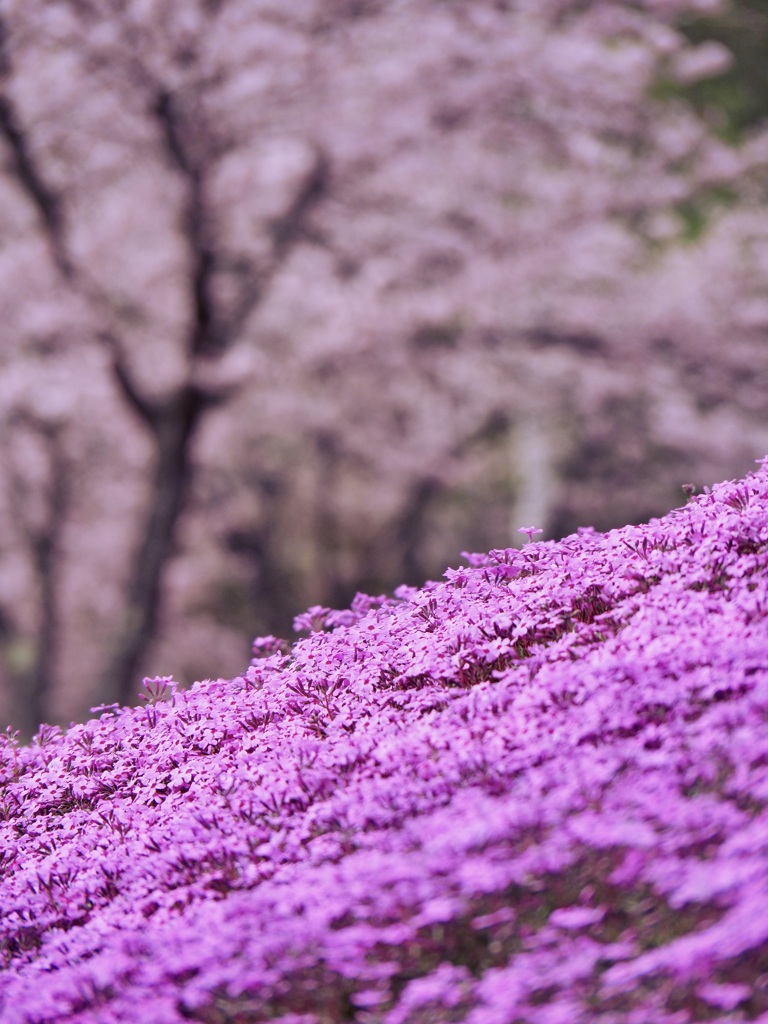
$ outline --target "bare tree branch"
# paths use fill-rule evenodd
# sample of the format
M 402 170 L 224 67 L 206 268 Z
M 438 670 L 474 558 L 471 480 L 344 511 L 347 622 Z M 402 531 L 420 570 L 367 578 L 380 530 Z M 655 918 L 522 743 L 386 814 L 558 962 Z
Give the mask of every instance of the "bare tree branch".
M 112 331 L 104 330 L 99 333 L 98 337 L 110 352 L 112 357 L 111 366 L 114 379 L 127 404 L 134 410 L 145 425 L 155 434 L 158 421 L 161 412 L 160 404 L 151 400 L 141 392 L 134 377 L 130 371 L 123 349 Z
M 14 174 L 37 210 L 58 267 L 68 277 L 73 271 L 62 247 L 63 219 L 59 198 L 43 179 L 32 156 L 27 139 L 20 126 L 14 107 L 6 94 L 0 94 L 0 130 L 10 150 Z
M 231 340 L 219 331 L 216 304 L 213 292 L 213 276 L 216 264 L 215 254 L 209 239 L 209 218 L 205 193 L 205 162 L 196 158 L 192 150 L 186 118 L 177 100 L 165 90 L 161 90 L 156 99 L 153 111 L 159 123 L 165 150 L 171 164 L 183 177 L 186 187 L 186 199 L 182 229 L 188 245 L 191 267 L 189 284 L 193 318 L 188 343 L 189 357 L 219 355 Z
M 4 84 L 0 94 L 0 134 L 4 139 L 10 152 L 12 173 L 30 200 L 38 215 L 55 264 L 65 278 L 72 277 L 73 269 L 64 242 L 64 220 L 60 198 L 54 189 L 45 179 L 34 156 L 15 105 L 4 86 L 12 74 L 13 68 L 9 49 L 7 28 L 4 21 L 0 20 L 0 80 Z
M 311 167 L 302 182 L 291 204 L 271 225 L 271 234 L 273 243 L 274 263 L 278 266 L 283 263 L 296 243 L 302 238 L 306 229 L 306 219 L 311 209 L 326 192 L 329 181 L 329 165 L 323 152 L 317 145 L 314 149 L 314 159 Z

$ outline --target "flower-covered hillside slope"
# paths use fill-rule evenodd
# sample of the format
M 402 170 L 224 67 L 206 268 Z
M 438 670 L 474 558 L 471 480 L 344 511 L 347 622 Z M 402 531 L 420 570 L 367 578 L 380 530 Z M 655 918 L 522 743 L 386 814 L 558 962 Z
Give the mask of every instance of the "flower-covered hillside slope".
M 740 483 L 724 483 L 660 520 L 599 535 L 587 529 L 562 541 L 481 555 L 422 589 L 402 588 L 394 600 L 359 597 L 345 613 L 313 608 L 297 625 L 314 630 L 286 653 L 268 638 L 257 643 L 260 655 L 241 678 L 200 683 L 181 693 L 170 680 L 148 680 L 145 707 L 104 709 L 99 719 L 60 732 L 44 726 L 29 747 L 3 742 L 0 1019 L 4 1023 L 80 1022 L 360 1024 L 537 1024 L 768 1020 L 768 462 Z

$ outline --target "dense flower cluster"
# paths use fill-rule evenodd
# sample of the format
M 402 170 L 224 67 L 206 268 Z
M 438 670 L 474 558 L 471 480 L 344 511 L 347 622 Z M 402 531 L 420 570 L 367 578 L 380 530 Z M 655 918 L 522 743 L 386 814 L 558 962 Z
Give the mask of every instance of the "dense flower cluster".
M 346 612 L 314 607 L 296 623 L 310 634 L 289 649 L 274 637 L 258 638 L 255 659 L 242 678 L 202 682 L 182 693 L 170 678 L 147 679 L 141 708 L 100 707 L 100 718 L 62 732 L 44 726 L 29 747 L 2 740 L 0 1018 L 5 1023 L 149 1021 L 157 1024 L 250 1022 L 396 1024 L 575 1024 L 681 1024 L 706 1020 L 768 1022 L 768 460 L 740 483 L 723 483 L 660 520 L 600 535 L 588 529 L 559 542 L 532 542 L 480 556 L 421 589 L 401 588 L 393 599 L 359 596 Z

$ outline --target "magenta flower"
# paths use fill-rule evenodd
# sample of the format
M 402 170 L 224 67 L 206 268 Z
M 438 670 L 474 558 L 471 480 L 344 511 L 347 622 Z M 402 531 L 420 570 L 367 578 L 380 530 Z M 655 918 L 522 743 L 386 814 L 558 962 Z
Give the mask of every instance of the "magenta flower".
M 520 527 L 517 532 L 525 534 L 528 538 L 529 544 L 532 540 L 534 535 L 538 535 L 543 533 L 543 530 L 539 528 L 531 526 L 526 527 Z

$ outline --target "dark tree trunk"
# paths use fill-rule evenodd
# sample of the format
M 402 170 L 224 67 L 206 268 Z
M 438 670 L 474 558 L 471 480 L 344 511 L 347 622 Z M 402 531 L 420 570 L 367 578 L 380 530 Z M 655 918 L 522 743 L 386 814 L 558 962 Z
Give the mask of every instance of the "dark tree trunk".
M 21 424 L 38 436 L 44 449 L 47 466 L 47 477 L 42 498 L 44 517 L 37 525 L 27 524 L 26 532 L 37 588 L 39 613 L 31 663 L 26 671 L 20 672 L 16 679 L 15 722 L 25 739 L 31 737 L 42 723 L 50 719 L 50 697 L 58 660 L 60 637 L 59 593 L 62 560 L 61 539 L 69 502 L 69 485 L 71 468 L 68 464 L 57 428 L 24 419 Z M 14 487 L 11 475 L 10 498 L 20 522 L 24 522 L 25 513 L 23 491 Z
M 156 445 L 156 458 L 150 502 L 143 524 L 140 544 L 135 555 L 126 597 L 125 607 L 105 673 L 102 691 L 108 700 L 129 703 L 135 695 L 142 660 L 156 632 L 161 602 L 161 585 L 166 565 L 172 554 L 175 529 L 184 506 L 192 475 L 191 451 L 193 436 L 206 404 L 201 394 L 194 387 L 186 386 L 154 417 L 153 428 Z
M 155 456 L 151 493 L 131 567 L 123 611 L 115 630 L 99 697 L 105 701 L 130 702 L 134 695 L 143 657 L 156 632 L 161 605 L 163 576 L 173 552 L 174 533 L 191 486 L 194 431 L 207 410 L 225 401 L 235 389 L 199 383 L 237 341 L 248 317 L 261 301 L 273 277 L 305 235 L 307 218 L 328 187 L 328 167 L 324 154 L 313 145 L 306 172 L 288 203 L 268 229 L 271 258 L 241 262 L 238 299 L 228 304 L 217 298 L 216 275 L 222 268 L 216 218 L 209 207 L 209 180 L 221 155 L 216 132 L 201 121 L 192 94 L 182 89 L 177 95 L 160 88 L 149 111 L 155 122 L 158 143 L 182 188 L 178 230 L 188 256 L 187 281 L 189 319 L 185 336 L 177 340 L 187 361 L 187 381 L 170 397 L 158 398 L 144 387 L 130 360 L 130 338 L 120 329 L 119 303 L 74 256 L 68 232 L 66 192 L 56 187 L 34 145 L 34 134 L 5 86 L 12 72 L 6 28 L 0 16 L 0 140 L 8 151 L 9 169 L 34 210 L 62 279 L 91 308 L 100 325 L 95 334 L 109 352 L 117 390 L 151 435 Z M 55 663 L 58 557 L 55 543 L 40 546 L 32 537 L 34 557 L 41 581 L 39 654 L 30 693 L 30 715 L 39 714 Z

